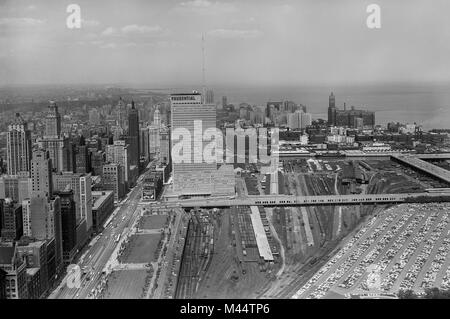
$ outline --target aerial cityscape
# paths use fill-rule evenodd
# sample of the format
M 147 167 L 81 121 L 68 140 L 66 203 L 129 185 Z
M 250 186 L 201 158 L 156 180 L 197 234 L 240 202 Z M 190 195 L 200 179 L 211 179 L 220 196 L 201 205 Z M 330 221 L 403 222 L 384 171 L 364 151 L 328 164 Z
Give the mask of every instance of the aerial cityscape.
M 0 299 L 413 299 L 450 298 L 450 44 L 445 40 L 450 28 L 442 9 L 435 11 L 418 0 L 410 1 L 408 9 L 384 0 L 372 5 L 344 0 L 345 13 L 331 0 L 329 7 L 305 1 L 206 1 L 78 1 L 59 4 L 43 1 L 0 1 Z M 405 35 L 391 17 L 397 13 L 403 20 L 404 10 L 420 11 L 428 26 Z M 299 14 L 314 25 L 309 32 L 296 30 Z M 425 36 L 433 36 L 440 25 L 444 31 L 424 49 Z M 299 32 L 304 39 L 301 45 L 291 38 Z M 325 18 L 321 10 L 335 12 L 332 18 Z

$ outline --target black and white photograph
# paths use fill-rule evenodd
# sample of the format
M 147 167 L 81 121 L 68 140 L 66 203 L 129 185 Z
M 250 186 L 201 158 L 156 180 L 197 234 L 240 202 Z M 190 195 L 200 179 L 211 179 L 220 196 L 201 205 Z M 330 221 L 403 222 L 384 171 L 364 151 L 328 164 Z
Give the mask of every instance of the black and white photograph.
M 39 299 L 46 303 L 74 299 L 106 304 L 107 300 L 146 300 L 147 306 L 161 304 L 177 318 L 240 317 L 247 315 L 270 318 L 282 316 L 281 302 L 295 310 L 309 299 L 450 299 L 450 0 L 63 0 L 0 0 L 0 299 L 26 300 Z

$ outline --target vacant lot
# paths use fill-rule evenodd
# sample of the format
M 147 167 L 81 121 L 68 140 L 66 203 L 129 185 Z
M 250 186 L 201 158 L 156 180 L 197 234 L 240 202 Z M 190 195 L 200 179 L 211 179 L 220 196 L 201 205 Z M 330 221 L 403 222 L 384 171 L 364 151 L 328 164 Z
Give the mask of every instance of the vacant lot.
M 168 217 L 167 215 L 152 215 L 150 216 L 143 216 L 141 220 L 141 224 L 140 228 L 145 229 L 158 229 L 163 228 L 166 224 Z
M 106 299 L 138 299 L 143 297 L 145 284 L 147 280 L 151 279 L 152 271 L 150 270 L 121 270 L 112 272 L 108 279 L 107 286 L 103 297 Z
M 130 240 L 124 252 L 120 257 L 120 261 L 123 263 L 148 263 L 157 260 L 158 251 L 157 253 L 158 244 L 161 239 L 161 234 L 149 234 L 147 235 L 135 235 L 131 236 Z

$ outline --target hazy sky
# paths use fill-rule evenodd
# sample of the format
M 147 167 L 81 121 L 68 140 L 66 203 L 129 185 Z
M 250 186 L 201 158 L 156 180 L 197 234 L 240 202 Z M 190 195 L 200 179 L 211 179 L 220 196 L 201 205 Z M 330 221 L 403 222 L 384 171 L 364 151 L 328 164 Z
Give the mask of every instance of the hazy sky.
M 0 84 L 109 83 L 129 83 L 159 86 L 196 85 L 201 84 L 201 34 L 206 34 L 206 76 L 208 85 L 295 85 L 325 83 L 349 84 L 371 82 L 410 81 L 450 81 L 450 1 L 446 0 L 338 0 L 313 0 L 307 1 L 291 0 L 241 0 L 237 1 L 191 0 L 0 0 Z M 382 28 L 377 30 L 368 29 L 366 25 L 366 6 L 372 3 L 380 4 Z M 82 28 L 70 30 L 66 26 L 66 8 L 72 2 L 81 6 Z

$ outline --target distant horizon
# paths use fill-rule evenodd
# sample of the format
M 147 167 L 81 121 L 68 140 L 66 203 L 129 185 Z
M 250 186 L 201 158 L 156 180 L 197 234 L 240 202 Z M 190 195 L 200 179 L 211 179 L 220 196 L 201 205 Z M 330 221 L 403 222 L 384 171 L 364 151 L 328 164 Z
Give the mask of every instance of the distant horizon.
M 419 86 L 450 86 L 450 80 L 446 81 L 370 81 L 364 82 L 360 81 L 356 82 L 324 82 L 291 83 L 281 84 L 283 83 L 273 84 L 256 84 L 252 85 L 248 84 L 230 83 L 207 83 L 206 88 L 213 90 L 219 88 L 233 88 L 244 89 L 248 88 L 252 89 L 265 88 L 296 88 L 300 87 L 307 88 L 328 87 L 331 89 L 334 87 L 340 88 L 345 87 L 380 87 L 393 85 L 398 86 L 406 86 L 410 87 Z M 51 87 L 55 88 L 78 87 L 84 87 L 103 88 L 107 87 L 123 89 L 144 89 L 149 90 L 153 89 L 160 90 L 180 89 L 180 90 L 192 88 L 192 90 L 199 90 L 204 85 L 197 83 L 168 83 L 122 82 L 67 82 L 29 83 L 18 83 L 4 84 L 0 85 L 0 89 L 17 88 L 28 88 Z

